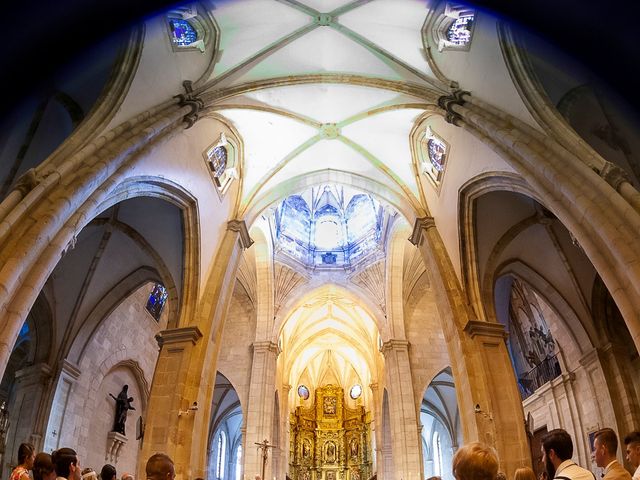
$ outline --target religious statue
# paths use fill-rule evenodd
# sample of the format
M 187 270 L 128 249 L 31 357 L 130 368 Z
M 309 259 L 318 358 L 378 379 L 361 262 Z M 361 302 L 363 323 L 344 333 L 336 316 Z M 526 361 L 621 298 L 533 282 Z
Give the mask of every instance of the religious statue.
M 114 425 L 112 431 L 125 435 L 125 424 L 127 417 L 128 410 L 136 410 L 131 404 L 134 399 L 128 396 L 128 385 L 124 385 L 122 390 L 117 397 L 113 396 L 110 392 L 109 394 L 116 402 Z
M 356 438 L 352 438 L 350 442 L 350 454 L 352 458 L 357 458 L 358 454 L 359 447 L 358 442 Z
M 326 480 L 335 480 L 335 472 L 333 471 L 327 471 L 326 476 Z
M 336 447 L 334 443 L 330 441 L 325 444 L 325 457 L 324 459 L 326 463 L 334 463 L 336 460 Z
M 310 448 L 309 441 L 307 440 L 305 440 L 303 444 L 303 458 L 307 459 L 310 455 Z

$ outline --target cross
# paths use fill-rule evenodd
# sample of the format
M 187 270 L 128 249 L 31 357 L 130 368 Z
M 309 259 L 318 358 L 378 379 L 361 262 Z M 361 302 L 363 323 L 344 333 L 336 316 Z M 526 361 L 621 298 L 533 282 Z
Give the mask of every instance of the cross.
M 261 479 L 265 479 L 265 472 L 266 464 L 268 456 L 268 448 L 277 448 L 273 445 L 270 445 L 267 439 L 262 442 L 255 442 L 258 448 L 262 450 L 262 460 Z

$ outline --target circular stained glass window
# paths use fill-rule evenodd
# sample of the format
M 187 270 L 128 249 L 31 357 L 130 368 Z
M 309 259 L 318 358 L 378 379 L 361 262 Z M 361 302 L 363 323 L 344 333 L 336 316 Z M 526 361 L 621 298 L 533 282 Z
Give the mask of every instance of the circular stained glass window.
M 304 385 L 300 385 L 297 390 L 299 397 L 300 397 L 305 400 L 309 398 L 309 389 Z
M 362 388 L 360 385 L 356 384 L 350 389 L 350 397 L 355 400 L 356 399 L 360 397 L 362 393 Z

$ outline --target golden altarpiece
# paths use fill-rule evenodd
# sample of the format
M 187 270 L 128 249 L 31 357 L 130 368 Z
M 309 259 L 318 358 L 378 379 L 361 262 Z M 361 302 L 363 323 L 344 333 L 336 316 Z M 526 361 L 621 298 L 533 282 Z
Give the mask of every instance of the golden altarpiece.
M 353 409 L 344 405 L 344 389 L 334 385 L 328 385 L 315 390 L 315 404 L 309 408 L 298 406 L 290 418 L 290 452 L 289 477 L 293 480 L 365 480 L 370 477 L 372 465 L 370 433 L 371 415 L 361 405 Z

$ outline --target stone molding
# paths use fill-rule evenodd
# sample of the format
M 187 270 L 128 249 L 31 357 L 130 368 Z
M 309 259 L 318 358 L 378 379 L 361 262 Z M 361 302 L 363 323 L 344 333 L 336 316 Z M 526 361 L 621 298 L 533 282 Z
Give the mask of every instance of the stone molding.
M 243 249 L 248 249 L 255 242 L 251 238 L 245 222 L 244 220 L 239 220 L 235 219 L 227 222 L 227 230 L 239 233 L 239 237 L 241 245 Z
M 127 444 L 128 439 L 126 436 L 114 431 L 107 433 L 107 443 L 108 447 L 104 460 L 114 464 L 117 463 L 122 447 Z
M 384 355 L 392 351 L 400 351 L 402 350 L 407 351 L 410 344 L 407 340 L 397 339 L 391 339 L 383 343 L 382 350 L 381 350 Z
M 621 184 L 626 182 L 631 183 L 628 174 L 620 167 L 616 165 L 609 161 L 606 161 L 604 167 L 600 170 L 599 175 L 612 187 L 617 191 Z
M 470 95 L 470 92 L 462 90 L 454 90 L 451 94 L 442 96 L 438 98 L 438 106 L 446 111 L 445 119 L 448 123 L 459 126 L 462 119 L 461 115 L 453 110 L 453 105 L 458 105 L 462 106 L 465 102 L 464 95 Z
M 186 327 L 164 330 L 158 333 L 155 337 L 160 349 L 166 344 L 174 344 L 190 342 L 194 345 L 198 342 L 203 335 L 197 326 L 195 327 Z
M 463 330 L 472 337 L 470 338 L 475 338 L 476 336 L 493 337 L 506 339 L 508 335 L 503 325 L 498 323 L 481 321 L 473 320 L 469 320 Z
M 185 93 L 176 95 L 173 97 L 178 99 L 178 103 L 181 108 L 187 106 L 191 108 L 191 111 L 184 116 L 183 121 L 187 124 L 186 129 L 191 128 L 196 122 L 198 120 L 200 111 L 204 108 L 204 100 L 193 93 L 192 81 L 188 80 L 183 81 L 183 86 L 185 90 Z
M 62 361 L 63 363 L 61 371 L 73 380 L 77 380 L 82 373 L 78 366 L 66 359 Z
M 256 341 L 251 344 L 251 348 L 253 353 L 260 352 L 271 352 L 277 354 L 281 353 L 278 346 L 276 343 L 269 341 Z
M 582 367 L 586 368 L 593 364 L 594 363 L 599 361 L 598 352 L 596 348 L 593 348 L 585 354 L 579 359 L 579 362 Z
M 408 239 L 413 245 L 418 246 L 421 244 L 423 237 L 423 231 L 435 227 L 435 221 L 433 217 L 429 216 L 416 218 L 411 236 Z
M 51 377 L 52 373 L 51 367 L 45 363 L 39 363 L 34 365 L 28 366 L 16 371 L 15 376 L 16 381 L 23 384 L 32 384 L 43 383 Z

